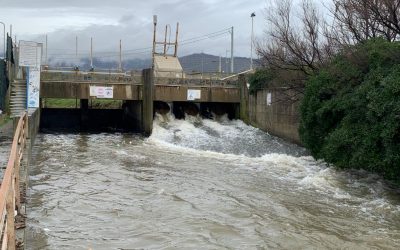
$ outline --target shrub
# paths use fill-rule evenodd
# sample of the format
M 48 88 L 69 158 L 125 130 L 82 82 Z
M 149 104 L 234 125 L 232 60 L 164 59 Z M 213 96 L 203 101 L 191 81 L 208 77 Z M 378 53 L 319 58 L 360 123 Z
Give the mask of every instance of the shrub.
M 263 68 L 261 69 L 257 69 L 254 74 L 250 75 L 249 80 L 250 87 L 249 88 L 249 93 L 253 95 L 257 92 L 257 90 L 265 88 L 275 77 L 275 73 L 271 69 Z
M 400 183 L 400 43 L 393 43 L 379 39 L 368 41 L 345 50 L 333 60 L 331 64 L 323 68 L 315 75 L 310 78 L 306 85 L 305 95 L 301 107 L 301 115 L 300 136 L 304 144 L 316 159 L 322 159 L 340 168 L 347 168 L 364 169 L 378 173 L 389 179 Z

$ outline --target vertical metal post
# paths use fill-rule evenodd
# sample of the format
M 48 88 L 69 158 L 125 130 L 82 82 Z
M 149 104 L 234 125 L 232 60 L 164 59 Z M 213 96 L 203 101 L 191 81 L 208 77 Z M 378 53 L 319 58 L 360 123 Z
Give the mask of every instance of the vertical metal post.
M 120 38 L 119 51 L 119 71 L 122 72 L 122 41 Z
M 219 62 L 218 73 L 220 73 L 220 75 L 222 71 L 222 67 L 221 54 L 219 57 Z
M 90 55 L 90 62 L 91 70 L 93 70 L 93 39 L 91 36 L 91 40 Z
M 47 33 L 45 38 L 46 48 L 46 53 L 45 62 L 47 66 L 48 64 L 48 37 Z
M 252 21 L 251 30 L 251 57 L 250 68 L 252 71 L 253 67 L 253 53 L 254 37 L 254 17 L 256 16 L 254 12 L 253 12 L 250 17 L 251 17 L 251 23 Z
M 164 48 L 164 56 L 166 56 L 167 41 L 167 35 L 168 29 L 168 25 L 166 25 L 165 32 Z
M 153 15 L 153 22 L 154 26 L 153 35 L 153 43 L 152 60 L 152 67 L 154 70 L 154 59 L 156 48 L 156 33 L 157 19 L 157 15 Z
M 233 75 L 234 71 L 234 28 L 232 25 L 231 30 L 231 72 Z
M 76 44 L 75 42 L 76 52 L 75 50 L 76 54 L 75 56 L 77 57 L 75 58 L 76 60 L 76 70 L 78 67 L 78 36 L 76 36 L 76 42 L 75 40 Z
M 178 43 L 179 27 L 179 23 L 178 21 L 176 28 L 176 35 L 175 44 L 175 48 L 174 57 L 177 57 Z

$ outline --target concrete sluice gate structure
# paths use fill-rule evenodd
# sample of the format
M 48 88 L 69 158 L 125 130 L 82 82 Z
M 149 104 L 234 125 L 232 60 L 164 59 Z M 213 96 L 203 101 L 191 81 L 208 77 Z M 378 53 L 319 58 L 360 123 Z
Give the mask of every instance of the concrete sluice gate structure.
M 81 105 L 87 101 L 81 101 L 80 108 L 42 108 L 40 118 L 40 128 L 42 132 L 133 132 L 138 133 L 143 132 L 142 109 L 142 103 L 139 101 L 124 101 L 120 108 L 108 109 L 90 108 L 89 105 Z M 154 101 L 153 106 L 153 120 L 157 114 L 165 115 L 170 113 L 176 119 L 185 119 L 186 115 L 197 116 L 208 119 L 214 119 L 220 116 L 226 115 L 230 119 L 238 119 L 238 105 L 230 103 L 206 103 L 184 102 L 180 101 L 176 102 L 172 102 Z
M 147 135 L 151 135 L 153 122 L 156 113 L 163 114 L 170 112 L 177 119 L 184 119 L 186 115 L 197 116 L 210 119 L 227 114 L 228 119 L 239 119 L 240 113 L 241 92 L 238 81 L 194 78 L 195 77 L 186 77 L 182 71 L 173 70 L 173 77 L 170 69 L 168 74 L 164 71 L 153 71 L 148 69 L 143 71 L 141 76 L 135 75 L 120 77 L 106 74 L 98 75 L 92 73 L 77 72 L 73 74 L 64 74 L 45 72 L 42 78 L 40 96 L 42 100 L 41 115 L 41 131 L 108 132 L 118 131 L 123 132 L 141 132 Z M 45 104 L 47 99 L 67 99 L 70 103 L 74 103 L 75 108 L 59 107 L 61 106 L 49 107 Z M 111 107 L 105 105 L 92 107 L 92 102 L 101 102 L 106 103 L 112 101 L 120 103 Z M 163 60 L 156 60 L 156 65 L 162 65 Z

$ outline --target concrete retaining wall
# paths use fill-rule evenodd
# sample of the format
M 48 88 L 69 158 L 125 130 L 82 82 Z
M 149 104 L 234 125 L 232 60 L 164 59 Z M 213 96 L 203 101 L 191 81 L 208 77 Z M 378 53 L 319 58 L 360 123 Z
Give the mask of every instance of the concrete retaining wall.
M 254 95 L 249 95 L 247 105 L 248 109 L 247 116 L 247 122 L 254 126 L 259 128 L 271 134 L 285 139 L 298 144 L 301 144 L 298 131 L 300 119 L 300 109 L 299 111 L 301 96 L 300 91 L 286 88 L 273 88 L 260 90 Z

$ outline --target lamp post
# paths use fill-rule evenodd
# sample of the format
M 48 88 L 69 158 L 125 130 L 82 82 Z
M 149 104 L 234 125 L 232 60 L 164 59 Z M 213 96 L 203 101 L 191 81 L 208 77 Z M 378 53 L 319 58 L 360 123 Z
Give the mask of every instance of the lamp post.
M 254 30 L 253 32 L 254 22 L 255 12 L 253 12 L 250 17 L 251 17 L 252 24 L 251 31 L 251 57 L 250 68 L 252 71 L 253 67 L 253 51 L 254 35 Z
M 0 24 L 4 25 L 3 26 L 3 34 L 4 48 L 4 56 L 3 54 L 4 58 L 5 60 L 6 58 L 6 40 L 5 33 L 6 35 L 5 31 L 6 33 L 5 28 L 5 23 L 4 23 L 0 21 Z

